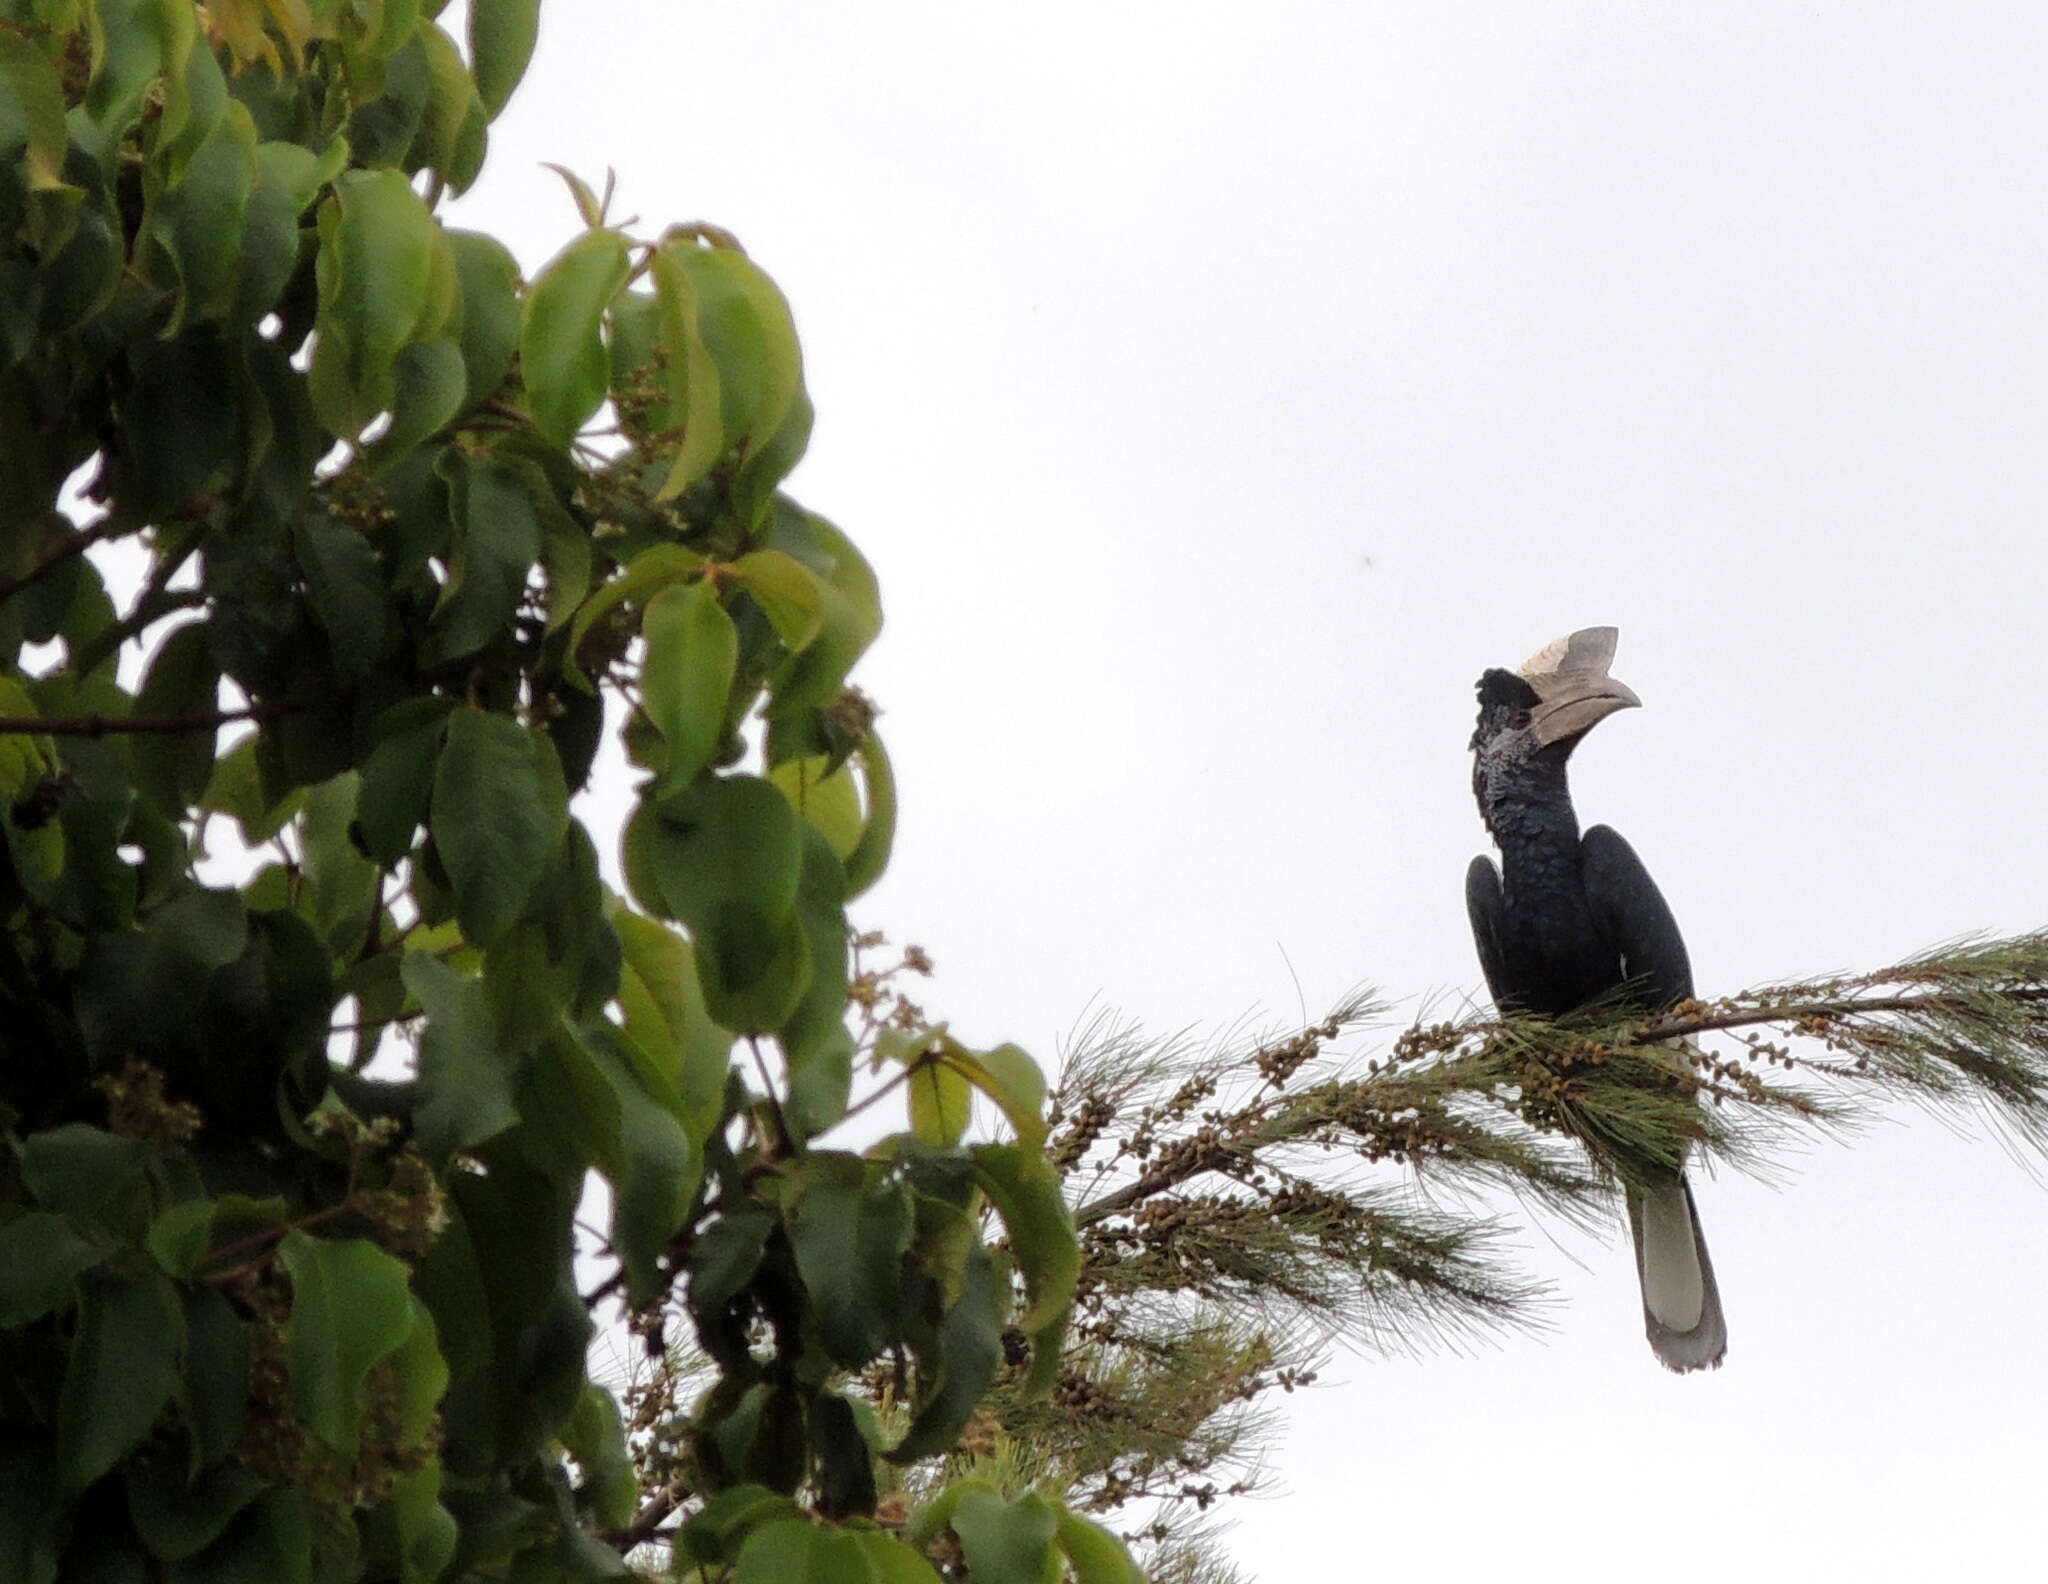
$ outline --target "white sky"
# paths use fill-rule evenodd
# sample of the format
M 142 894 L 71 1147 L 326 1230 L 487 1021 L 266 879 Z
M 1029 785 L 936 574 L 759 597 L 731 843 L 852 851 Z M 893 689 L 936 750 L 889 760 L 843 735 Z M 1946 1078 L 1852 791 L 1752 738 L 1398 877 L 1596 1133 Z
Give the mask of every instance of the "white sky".
M 793 299 L 820 423 L 794 491 L 846 527 L 879 568 L 890 626 L 856 678 L 879 699 L 905 805 L 894 870 L 860 915 L 937 957 L 929 1005 L 971 1040 L 1017 1039 L 1046 1059 L 1093 1000 L 1167 1029 L 1294 1018 L 1368 979 L 1406 1001 L 1478 986 L 1459 886 L 1484 837 L 1468 789 L 1472 679 L 1581 624 L 1621 626 L 1617 672 L 1647 703 L 1600 729 L 1575 763 L 1581 816 L 1614 822 L 1641 851 L 1685 926 L 1702 992 L 1889 960 L 1963 932 L 2044 922 L 2043 757 L 2048 227 L 2041 89 L 2048 11 L 2029 6 L 1524 4 L 553 4 L 534 70 L 496 133 L 489 176 L 451 218 L 504 235 L 533 267 L 570 236 L 574 211 L 542 159 L 619 177 L 623 213 L 732 227 Z M 1626 1244 L 1528 1242 L 1565 1297 L 1555 1336 L 1415 1363 L 1345 1356 L 1328 1387 L 1294 1398 L 1273 1501 L 1241 1506 L 1232 1545 L 1258 1576 L 1710 1580 L 2004 1578 L 2037 1572 L 2048 1536 L 2039 1406 L 2048 1394 L 2048 1193 L 1993 1147 L 1920 1120 L 1814 1156 L 1782 1191 L 1720 1176 L 1699 1194 L 1732 1332 L 1718 1375 L 1669 1378 L 1646 1350 Z

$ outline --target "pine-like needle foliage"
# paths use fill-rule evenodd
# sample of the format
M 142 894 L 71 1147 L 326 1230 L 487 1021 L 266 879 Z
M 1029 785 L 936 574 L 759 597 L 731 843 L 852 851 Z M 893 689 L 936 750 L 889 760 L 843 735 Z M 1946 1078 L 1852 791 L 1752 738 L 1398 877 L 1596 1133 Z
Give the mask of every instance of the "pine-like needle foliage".
M 1506 1201 L 1581 1225 L 1610 1217 L 1619 1183 L 1691 1156 L 1769 1174 L 1801 1129 L 1837 1136 L 1900 1099 L 1988 1128 L 2021 1155 L 2048 1147 L 2048 933 L 1946 947 L 1874 973 L 1779 985 L 1646 1018 L 1611 1004 L 1562 1019 L 1477 1017 L 1409 1026 L 1374 1056 L 1356 1048 L 1384 1008 L 1363 994 L 1282 1040 L 1159 1041 L 1100 1017 L 1071 1041 L 1056 1094 L 1052 1147 L 1084 1234 L 1083 1298 L 1058 1392 L 1047 1404 L 999 1403 L 1003 1429 L 1057 1463 L 1101 1512 L 1146 1499 L 1157 1575 L 1222 1578 L 1204 1518 L 1219 1497 L 1254 1489 L 1279 1390 L 1311 1381 L 1336 1343 L 1400 1353 L 1545 1323 L 1544 1290 L 1514 1263 Z

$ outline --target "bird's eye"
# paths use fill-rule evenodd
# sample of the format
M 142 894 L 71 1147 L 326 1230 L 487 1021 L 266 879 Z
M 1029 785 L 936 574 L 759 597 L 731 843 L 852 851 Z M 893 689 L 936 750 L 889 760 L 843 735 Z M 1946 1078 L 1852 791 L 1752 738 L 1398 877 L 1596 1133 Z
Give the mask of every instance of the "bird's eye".
M 1530 725 L 1532 717 L 1530 711 L 1523 708 L 1514 712 L 1509 719 L 1510 728 L 1517 731 L 1524 730 Z

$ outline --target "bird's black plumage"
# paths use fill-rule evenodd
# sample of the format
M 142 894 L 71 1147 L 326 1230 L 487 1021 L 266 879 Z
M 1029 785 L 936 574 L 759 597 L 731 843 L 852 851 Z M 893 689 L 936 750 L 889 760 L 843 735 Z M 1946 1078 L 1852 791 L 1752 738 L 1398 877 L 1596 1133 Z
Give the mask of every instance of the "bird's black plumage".
M 1693 996 L 1687 949 L 1668 905 L 1629 843 L 1605 824 L 1580 832 L 1565 774 L 1570 754 L 1598 719 L 1638 701 L 1605 673 L 1614 643 L 1613 629 L 1589 629 L 1545 650 L 1520 673 L 1489 669 L 1478 682 L 1479 722 L 1473 738 L 1475 795 L 1502 862 L 1476 857 L 1466 873 L 1466 899 L 1477 950 L 1491 994 L 1499 1008 L 1559 1015 L 1604 999 L 1656 1011 Z M 1718 1365 L 1725 1350 L 1725 1325 L 1689 1185 L 1682 1170 L 1628 1196 L 1649 1337 L 1657 1356 L 1673 1370 Z

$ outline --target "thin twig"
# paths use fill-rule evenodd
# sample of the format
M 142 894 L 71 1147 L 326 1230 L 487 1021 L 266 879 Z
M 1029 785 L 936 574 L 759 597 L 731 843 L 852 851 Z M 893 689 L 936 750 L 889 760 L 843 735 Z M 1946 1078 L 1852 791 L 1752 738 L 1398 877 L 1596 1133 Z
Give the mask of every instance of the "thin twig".
M 111 515 L 69 537 L 18 577 L 0 581 L 0 604 L 5 602 L 50 574 L 72 559 L 119 531 L 122 526 L 121 520 Z
M 255 703 L 237 708 L 151 716 L 96 715 L 40 718 L 0 715 L 0 736 L 21 735 L 74 736 L 92 738 L 125 734 L 176 734 L 213 729 L 246 721 L 265 722 L 289 715 L 308 713 L 335 707 L 333 701 L 277 701 Z

